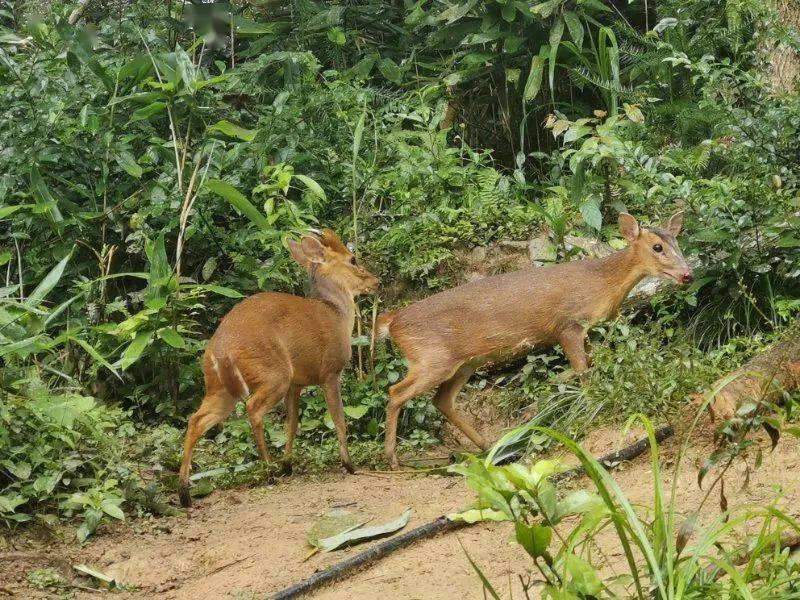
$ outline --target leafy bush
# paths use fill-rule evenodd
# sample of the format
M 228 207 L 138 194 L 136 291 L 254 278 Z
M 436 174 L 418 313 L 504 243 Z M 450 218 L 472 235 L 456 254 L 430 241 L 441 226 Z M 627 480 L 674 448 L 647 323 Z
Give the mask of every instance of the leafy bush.
M 106 407 L 91 398 L 73 393 L 54 394 L 41 387 L 27 397 L 13 396 L 0 397 L 0 478 L 0 519 L 9 523 L 29 521 L 35 517 L 47 518 L 52 515 L 68 517 L 79 516 L 84 520 L 78 531 L 78 538 L 82 541 L 94 531 L 104 516 L 123 520 L 124 488 L 139 477 L 125 459 L 124 442 L 134 431 L 124 412 Z

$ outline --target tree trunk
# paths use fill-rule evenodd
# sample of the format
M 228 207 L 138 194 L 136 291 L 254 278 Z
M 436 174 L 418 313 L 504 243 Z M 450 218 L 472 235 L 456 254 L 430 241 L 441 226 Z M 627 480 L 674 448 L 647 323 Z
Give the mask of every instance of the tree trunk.
M 778 43 L 769 52 L 770 83 L 775 91 L 792 91 L 800 82 L 800 53 L 784 44 Z M 796 0 L 775 0 L 779 17 L 780 24 L 800 30 L 800 2 Z
M 755 356 L 736 371 L 717 380 L 708 390 L 715 390 L 732 376 L 736 376 L 720 389 L 710 404 L 709 409 L 713 418 L 725 420 L 733 416 L 740 405 L 745 401 L 767 401 L 774 402 L 780 399 L 782 393 L 800 389 L 800 321 L 797 321 L 780 341 L 764 352 Z M 706 394 L 698 394 L 694 400 L 701 402 L 705 401 Z

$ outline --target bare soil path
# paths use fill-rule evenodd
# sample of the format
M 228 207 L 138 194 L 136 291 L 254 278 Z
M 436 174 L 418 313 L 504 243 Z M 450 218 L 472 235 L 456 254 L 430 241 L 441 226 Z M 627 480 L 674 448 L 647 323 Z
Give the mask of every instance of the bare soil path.
M 127 523 L 97 537 L 83 549 L 70 545 L 53 549 L 58 556 L 89 564 L 139 588 L 136 592 L 114 593 L 115 598 L 191 599 L 196 598 L 263 598 L 361 550 L 366 546 L 309 557 L 306 534 L 316 519 L 337 506 L 380 523 L 394 518 L 410 506 L 414 510 L 409 529 L 467 505 L 474 497 L 459 477 L 358 474 L 351 477 L 332 472 L 323 479 L 291 478 L 263 488 L 219 491 L 200 501 L 184 516 Z M 511 542 L 512 530 L 508 524 L 481 524 L 423 541 L 399 551 L 348 578 L 316 592 L 314 599 L 339 600 L 383 598 L 436 600 L 458 598 L 483 598 L 481 587 L 464 554 L 465 549 L 497 587 L 508 595 L 509 584 L 519 599 L 518 574 L 526 574 L 531 565 L 523 551 Z M 752 475 L 748 489 L 738 489 L 736 474 L 729 479 L 728 494 L 731 507 L 750 502 L 765 503 L 782 494 L 779 505 L 800 519 L 800 443 L 786 436 L 773 454 L 766 452 L 763 466 Z M 649 456 L 645 455 L 620 468 L 614 476 L 632 500 L 646 507 L 653 500 Z M 679 482 L 679 505 L 688 511 L 696 507 L 704 493 L 697 488 L 692 461 L 700 460 L 708 448 L 694 447 Z M 622 440 L 617 428 L 600 428 L 583 443 L 596 456 L 629 444 L 639 433 Z M 662 459 L 668 482 L 677 446 L 674 438 L 662 445 Z M 599 541 L 613 568 L 621 556 L 612 536 Z M 702 513 L 708 521 L 718 510 L 712 500 Z M 5 586 L 19 597 L 31 597 L 23 587 Z M 79 592 L 78 598 L 98 598 L 98 593 Z M 570 483 L 574 487 L 587 486 L 586 478 Z

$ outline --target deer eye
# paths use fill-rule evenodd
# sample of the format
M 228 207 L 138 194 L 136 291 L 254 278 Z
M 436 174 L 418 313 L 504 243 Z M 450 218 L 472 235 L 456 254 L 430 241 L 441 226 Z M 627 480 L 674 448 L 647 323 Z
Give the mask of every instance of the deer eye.
M 656 244 L 651 248 L 657 253 L 661 253 L 663 250 L 663 248 L 661 244 Z
M 356 265 L 356 258 L 353 256 L 351 256 L 349 261 L 351 265 Z

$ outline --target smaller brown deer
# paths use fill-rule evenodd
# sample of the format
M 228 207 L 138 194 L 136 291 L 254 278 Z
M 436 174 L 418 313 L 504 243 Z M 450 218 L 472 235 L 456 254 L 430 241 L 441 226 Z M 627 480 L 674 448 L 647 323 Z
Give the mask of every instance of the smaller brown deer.
M 574 261 L 541 268 L 530 268 L 474 281 L 434 295 L 399 310 L 382 314 L 375 325 L 379 336 L 390 335 L 409 362 L 407 377 L 391 387 L 385 427 L 385 452 L 392 468 L 397 468 L 396 431 L 399 412 L 409 400 L 438 386 L 432 402 L 447 418 L 481 449 L 488 447 L 485 440 L 454 407 L 454 400 L 465 383 L 478 367 L 488 362 L 499 362 L 526 353 L 534 347 L 548 347 L 560 344 L 574 371 L 583 379 L 587 368 L 585 341 L 587 330 L 596 323 L 615 315 L 634 285 L 647 275 L 668 276 L 680 283 L 692 282 L 693 275 L 680 250 L 676 237 L 681 230 L 683 213 L 678 211 L 664 228 L 643 229 L 630 214 L 619 215 L 620 231 L 629 243 L 627 248 L 602 259 Z
M 351 338 L 355 317 L 355 296 L 377 290 L 379 280 L 358 264 L 355 257 L 334 232 L 326 229 L 319 238 L 308 234 L 298 242 L 291 240 L 287 242 L 293 258 L 309 272 L 311 286 L 310 298 L 280 293 L 260 293 L 243 300 L 224 317 L 205 349 L 203 366 L 206 394 L 199 408 L 189 419 L 179 477 L 179 495 L 182 506 L 190 506 L 189 478 L 193 448 L 200 437 L 209 429 L 227 417 L 240 399 L 247 398 L 246 407 L 260 458 L 269 462 L 270 457 L 264 435 L 263 418 L 280 400 L 285 399 L 287 416 L 284 467 L 290 470 L 292 447 L 298 424 L 300 394 L 306 386 L 321 385 L 336 430 L 342 466 L 349 472 L 353 473 L 346 442 L 346 425 L 340 391 L 340 374 L 351 357 Z

